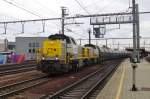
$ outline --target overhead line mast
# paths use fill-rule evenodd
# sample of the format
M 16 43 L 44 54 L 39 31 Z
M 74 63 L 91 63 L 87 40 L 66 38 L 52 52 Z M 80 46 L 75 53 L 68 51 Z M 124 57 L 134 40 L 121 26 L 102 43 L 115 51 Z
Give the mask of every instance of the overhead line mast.
M 66 13 L 66 7 L 61 7 L 62 13 L 61 21 L 62 31 L 63 36 L 64 34 L 65 22 L 65 16 L 69 15 Z
M 133 72 L 132 77 L 132 91 L 137 91 L 138 90 L 136 86 L 136 72 L 137 64 L 136 63 L 140 62 L 139 55 L 139 40 L 140 42 L 139 38 L 140 40 L 139 35 L 139 15 L 137 14 L 138 12 L 138 4 L 136 4 L 135 0 L 132 0 L 132 8 L 133 22 L 133 48 L 132 63 Z

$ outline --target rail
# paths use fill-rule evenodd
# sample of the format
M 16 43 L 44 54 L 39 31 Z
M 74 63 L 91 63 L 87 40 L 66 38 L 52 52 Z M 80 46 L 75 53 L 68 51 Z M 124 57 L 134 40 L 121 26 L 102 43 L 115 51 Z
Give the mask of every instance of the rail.
M 118 65 L 118 63 L 115 63 L 115 64 L 104 66 L 104 67 L 89 75 L 80 80 L 65 88 L 59 91 L 54 94 L 49 96 L 50 95 L 43 96 L 39 99 L 61 99 L 59 98 L 64 99 L 74 99 L 72 98 L 81 99 L 87 99 L 88 96 L 91 95 L 91 94 L 98 86 L 103 85 L 104 80 L 108 79 L 109 75 L 111 75 L 112 74 L 115 69 L 116 71 L 116 69 Z
M 35 78 L 34 78 L 27 80 L 22 81 L 15 83 L 0 87 L 0 99 L 6 99 L 6 98 L 15 94 L 19 94 L 18 93 L 30 88 L 33 87 L 37 86 L 44 83 L 48 82 L 50 79 L 47 78 L 47 76 L 43 76 Z

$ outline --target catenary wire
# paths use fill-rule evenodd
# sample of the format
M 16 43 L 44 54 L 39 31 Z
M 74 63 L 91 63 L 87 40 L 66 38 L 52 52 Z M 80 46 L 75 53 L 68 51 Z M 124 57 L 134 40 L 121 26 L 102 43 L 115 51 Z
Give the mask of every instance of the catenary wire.
M 25 11 L 31 14 L 40 18 L 42 17 L 38 15 L 24 8 L 17 5 L 16 4 L 6 0 L 2 0 L 5 2 L 16 7 Z
M 82 5 L 78 0 L 75 0 L 78 4 L 86 13 L 90 14 L 88 10 L 84 7 Z

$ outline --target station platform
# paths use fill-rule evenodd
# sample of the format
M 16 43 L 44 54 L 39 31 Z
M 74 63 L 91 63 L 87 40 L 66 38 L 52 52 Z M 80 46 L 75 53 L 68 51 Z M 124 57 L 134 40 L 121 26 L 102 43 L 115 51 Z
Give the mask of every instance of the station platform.
M 103 88 L 99 94 L 96 99 L 150 99 L 150 63 L 143 59 L 139 65 L 138 63 L 138 66 L 136 70 L 136 85 L 138 89 L 138 91 L 131 91 L 132 87 L 132 75 L 133 71 L 129 59 L 125 59 L 120 65 L 112 77 L 107 83 L 104 88 Z

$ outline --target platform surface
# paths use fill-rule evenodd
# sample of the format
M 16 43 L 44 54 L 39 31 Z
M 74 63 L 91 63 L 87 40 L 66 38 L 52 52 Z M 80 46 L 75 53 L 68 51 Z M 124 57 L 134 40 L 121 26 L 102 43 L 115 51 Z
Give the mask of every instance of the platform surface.
M 108 82 L 106 85 L 99 94 L 96 99 L 150 99 L 150 62 L 149 64 L 146 60 L 142 60 L 140 64 L 139 63 L 137 68 L 136 75 L 136 85 L 138 89 L 138 91 L 131 91 L 132 85 L 132 71 L 131 62 L 130 64 L 129 59 L 127 59 L 122 62 L 117 70 L 112 77 Z

